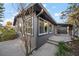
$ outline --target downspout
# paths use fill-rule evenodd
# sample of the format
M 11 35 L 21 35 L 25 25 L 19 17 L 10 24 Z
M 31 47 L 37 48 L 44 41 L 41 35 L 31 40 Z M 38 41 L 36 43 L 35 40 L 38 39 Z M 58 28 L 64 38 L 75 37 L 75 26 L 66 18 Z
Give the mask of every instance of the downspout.
M 37 15 L 37 17 L 43 13 L 44 11 L 42 8 L 41 10 Z

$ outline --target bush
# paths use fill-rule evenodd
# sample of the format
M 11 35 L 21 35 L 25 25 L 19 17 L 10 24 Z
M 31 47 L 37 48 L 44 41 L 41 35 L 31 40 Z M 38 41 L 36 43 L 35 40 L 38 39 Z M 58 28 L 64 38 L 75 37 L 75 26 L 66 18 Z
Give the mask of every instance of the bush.
M 59 42 L 58 48 L 58 52 L 55 54 L 58 56 L 66 56 L 71 54 L 69 53 L 73 50 L 71 48 L 67 46 L 64 42 Z
M 0 32 L 1 30 L 2 34 L 0 34 L 0 41 L 4 41 L 11 40 L 16 38 L 16 33 L 14 29 L 9 29 L 11 30 L 5 29 L 0 29 Z

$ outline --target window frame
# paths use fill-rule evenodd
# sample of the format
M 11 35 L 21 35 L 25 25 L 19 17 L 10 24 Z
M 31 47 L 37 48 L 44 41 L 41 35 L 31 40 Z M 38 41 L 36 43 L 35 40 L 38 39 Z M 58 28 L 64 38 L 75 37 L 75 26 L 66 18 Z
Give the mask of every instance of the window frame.
M 48 33 L 49 31 L 49 33 L 53 33 L 53 24 L 52 23 L 48 22 L 49 24 L 48 26 L 49 27 L 50 27 L 50 24 L 51 24 L 51 28 L 52 27 L 50 32 L 49 29 L 48 27 Z
M 28 30 L 27 30 L 27 35 L 32 35 L 33 36 L 33 28 L 34 27 L 33 24 L 34 22 L 33 22 L 34 20 L 33 19 L 34 19 L 33 16 L 32 17 L 29 15 L 28 16 L 25 16 L 26 19 L 31 19 L 32 20 L 32 27 L 28 27 L 28 24 L 27 24 L 27 28 L 32 28 L 32 33 L 28 33 Z M 27 22 L 30 20 L 27 20 Z M 26 17 L 27 17 L 27 18 Z
M 40 20 L 41 18 L 44 22 L 45 24 L 45 20 L 47 23 L 49 22 L 47 21 L 44 19 L 40 17 L 38 17 L 38 21 L 39 31 L 38 35 L 43 35 L 48 34 L 48 24 L 47 26 L 47 32 L 45 32 L 45 26 L 43 29 L 44 33 L 40 33 Z

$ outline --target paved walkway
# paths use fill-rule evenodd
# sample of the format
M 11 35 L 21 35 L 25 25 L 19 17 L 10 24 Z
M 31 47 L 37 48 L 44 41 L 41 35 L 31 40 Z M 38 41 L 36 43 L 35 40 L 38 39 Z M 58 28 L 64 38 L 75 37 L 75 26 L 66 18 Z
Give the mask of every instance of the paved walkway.
M 37 50 L 33 52 L 31 56 L 54 56 L 55 55 L 57 50 L 57 46 L 54 45 L 49 43 L 46 43 Z
M 56 45 L 48 43 L 45 43 L 44 45 L 37 50 L 33 52 L 31 56 L 55 56 L 56 53 L 58 48 Z M 62 35 L 58 35 L 50 37 L 49 41 L 50 40 L 59 41 L 63 41 L 66 42 L 71 40 L 69 35 L 63 34 Z M 52 42 L 53 41 L 51 41 L 51 42 Z
M 0 56 L 24 56 L 25 55 L 25 51 L 23 45 L 22 46 L 22 41 L 17 39 L 13 40 L 11 40 L 3 42 L 0 42 Z

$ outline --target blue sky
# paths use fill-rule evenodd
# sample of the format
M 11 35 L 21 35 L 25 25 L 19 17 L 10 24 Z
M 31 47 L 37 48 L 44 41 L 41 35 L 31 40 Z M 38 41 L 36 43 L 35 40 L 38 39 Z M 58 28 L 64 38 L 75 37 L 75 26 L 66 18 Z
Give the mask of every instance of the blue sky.
M 60 19 L 61 13 L 61 12 L 67 9 L 68 5 L 67 3 L 46 3 L 48 4 L 43 4 L 44 6 L 48 11 L 55 20 L 57 23 L 62 23 L 66 21 L 62 19 Z
M 61 23 L 65 21 L 61 19 L 60 18 L 61 12 L 65 10 L 67 10 L 65 9 L 69 6 L 68 5 L 67 3 L 45 3 L 43 4 L 46 9 L 47 9 L 50 14 L 55 20 L 57 23 Z M 17 11 L 17 9 L 15 5 L 10 3 L 5 3 L 7 4 L 4 4 L 5 9 L 4 16 L 5 17 L 4 20 L 3 24 L 4 26 L 6 22 L 9 21 L 13 22 L 13 19 L 14 17 L 17 13 L 16 9 Z

